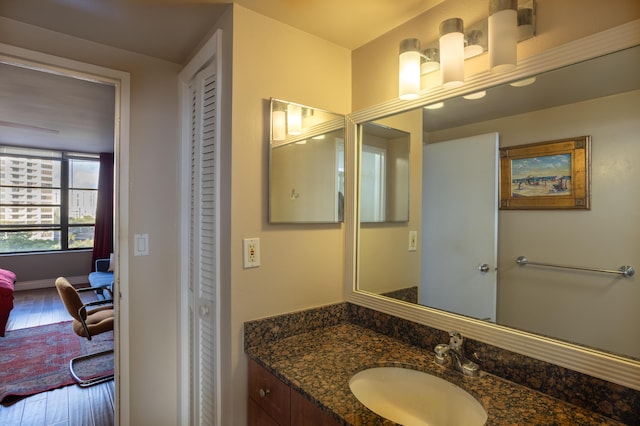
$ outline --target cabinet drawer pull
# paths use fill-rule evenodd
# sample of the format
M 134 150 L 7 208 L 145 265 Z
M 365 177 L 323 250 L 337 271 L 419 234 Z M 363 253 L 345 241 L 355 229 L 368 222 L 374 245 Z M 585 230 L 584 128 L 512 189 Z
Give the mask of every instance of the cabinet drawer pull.
M 259 394 L 261 398 L 263 398 L 267 396 L 271 392 L 270 389 L 264 389 L 260 388 L 259 390 Z

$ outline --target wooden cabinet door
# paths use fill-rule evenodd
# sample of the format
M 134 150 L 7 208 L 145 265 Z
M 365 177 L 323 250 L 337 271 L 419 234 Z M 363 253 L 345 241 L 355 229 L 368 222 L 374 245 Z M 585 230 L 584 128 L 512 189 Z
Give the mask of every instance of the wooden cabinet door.
M 249 398 L 248 401 L 248 426 L 280 426 L 272 417 L 268 415 L 266 411 L 261 408 L 256 402 Z
M 322 410 L 299 393 L 291 389 L 291 425 L 318 426 L 337 426 L 339 423 L 328 413 Z

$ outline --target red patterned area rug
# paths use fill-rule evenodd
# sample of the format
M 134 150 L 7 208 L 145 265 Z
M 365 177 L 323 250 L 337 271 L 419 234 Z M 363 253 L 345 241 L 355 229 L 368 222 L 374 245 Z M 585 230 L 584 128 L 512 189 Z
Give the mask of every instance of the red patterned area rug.
M 82 355 L 102 351 L 113 348 L 113 331 L 93 337 L 91 341 L 78 336 L 73 332 L 70 321 L 9 331 L 0 339 L 0 403 L 7 405 L 27 396 L 73 384 L 75 383 L 69 371 L 69 359 Z M 107 374 L 113 371 L 113 356 L 104 356 L 76 364 L 76 369 L 83 378 L 85 374 L 92 376 Z

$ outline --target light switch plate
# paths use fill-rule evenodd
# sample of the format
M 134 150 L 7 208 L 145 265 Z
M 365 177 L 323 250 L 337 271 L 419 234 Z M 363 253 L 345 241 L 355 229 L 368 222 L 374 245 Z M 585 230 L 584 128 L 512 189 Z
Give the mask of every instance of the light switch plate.
M 417 250 L 417 231 L 413 230 L 414 231 L 409 231 L 409 238 L 408 251 L 413 252 Z
M 149 237 L 147 233 L 143 234 L 134 234 L 134 256 L 145 256 L 149 255 Z

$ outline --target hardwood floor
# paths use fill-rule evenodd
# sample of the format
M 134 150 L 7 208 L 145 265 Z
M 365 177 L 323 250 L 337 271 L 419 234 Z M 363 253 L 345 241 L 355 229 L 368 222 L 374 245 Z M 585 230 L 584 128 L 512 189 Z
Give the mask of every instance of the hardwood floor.
M 77 386 L 69 386 L 25 398 L 9 406 L 0 405 L 0 426 L 39 426 L 43 425 L 68 426 L 110 426 L 114 425 L 115 389 L 114 381 L 104 383 L 87 388 L 81 388 Z M 7 327 L 7 331 L 70 320 L 70 317 L 60 299 L 55 288 L 24 291 L 18 291 L 14 293 L 14 308 L 11 312 Z M 0 338 L 0 350 L 2 346 L 2 338 Z

